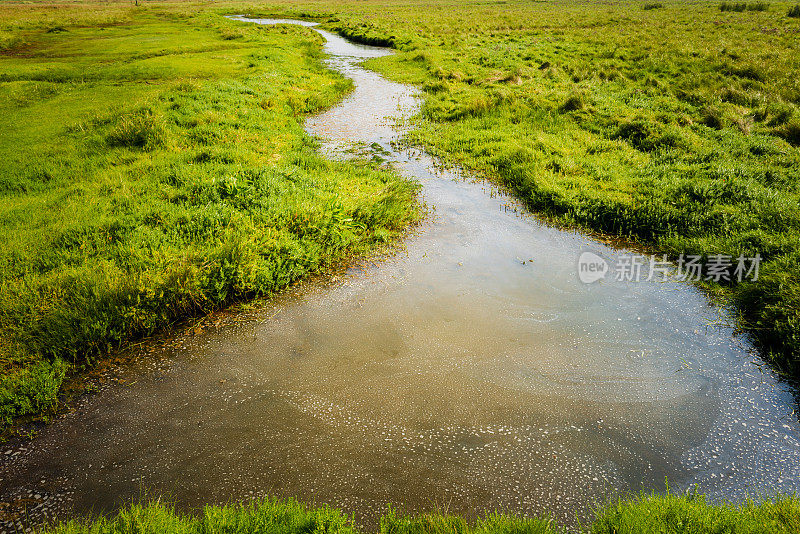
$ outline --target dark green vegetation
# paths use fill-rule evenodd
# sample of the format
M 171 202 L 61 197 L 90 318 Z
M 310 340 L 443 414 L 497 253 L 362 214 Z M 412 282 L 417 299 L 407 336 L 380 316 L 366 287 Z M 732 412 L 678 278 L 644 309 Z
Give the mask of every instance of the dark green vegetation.
M 471 2 L 426 2 L 424 10 L 412 3 L 371 0 L 357 3 L 322 2 L 285 5 L 287 17 L 314 8 L 328 19 L 327 26 L 358 41 L 395 46 L 399 54 L 369 62 L 372 67 L 395 79 L 419 84 L 425 92 L 422 119 L 410 138 L 447 162 L 456 163 L 508 186 L 535 211 L 559 223 L 626 238 L 650 250 L 676 258 L 681 254 L 763 257 L 758 281 L 706 284 L 711 291 L 737 305 L 740 322 L 779 369 L 800 376 L 800 38 L 800 21 L 785 16 L 790 4 L 748 4 L 744 12 L 720 11 L 718 3 L 664 2 L 660 9 L 644 9 L 641 3 L 524 2 L 512 0 L 495 4 Z
M 368 162 L 333 163 L 318 156 L 314 141 L 302 131 L 302 117 L 336 102 L 350 87 L 350 82 L 321 66 L 321 36 L 306 28 L 248 26 L 183 5 L 135 7 L 128 2 L 109 4 L 6 4 L 0 10 L 0 166 L 0 422 L 7 425 L 15 416 L 43 412 L 54 405 L 65 374 L 132 340 L 145 336 L 187 317 L 200 315 L 234 301 L 269 294 L 350 254 L 387 242 L 417 216 L 416 186 Z
M 788 17 L 796 18 L 800 18 L 800 4 L 799 4 L 790 8 L 787 14 Z
M 720 10 L 724 12 L 727 11 L 737 12 L 752 11 L 767 11 L 769 7 L 769 4 L 763 2 L 747 3 L 733 3 L 723 2 L 720 6 Z
M 472 523 L 455 516 L 437 514 L 406 516 L 391 510 L 380 521 L 379 534 L 550 534 L 576 532 L 596 534 L 695 533 L 744 534 L 767 533 L 791 533 L 800 531 L 800 501 L 792 496 L 756 504 L 748 502 L 739 506 L 726 504 L 709 506 L 701 496 L 649 495 L 628 501 L 621 501 L 598 511 L 594 520 L 588 524 L 569 531 L 548 519 L 519 517 L 494 513 Z M 279 534 L 308 533 L 355 534 L 362 531 L 354 525 L 353 520 L 338 510 L 326 507 L 312 508 L 292 500 L 264 500 L 246 505 L 207 506 L 198 517 L 175 514 L 173 509 L 158 502 L 132 506 L 119 512 L 117 516 L 92 522 L 72 522 L 49 528 L 46 532 L 56 534 L 122 534 L 223 533 L 250 533 Z

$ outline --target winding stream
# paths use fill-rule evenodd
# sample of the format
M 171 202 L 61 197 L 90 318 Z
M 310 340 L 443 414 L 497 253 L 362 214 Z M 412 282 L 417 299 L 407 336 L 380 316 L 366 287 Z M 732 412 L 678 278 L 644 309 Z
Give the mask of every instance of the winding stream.
M 582 235 L 552 228 L 523 213 L 513 201 L 488 186 L 439 169 L 423 152 L 392 147 L 401 134 L 386 117 L 411 114 L 417 105 L 414 88 L 390 82 L 358 65 L 364 59 L 388 54 L 388 50 L 354 44 L 322 30 L 330 65 L 355 81 L 355 91 L 335 108 L 308 120 L 307 127 L 332 153 L 353 143 L 380 144 L 400 172 L 423 183 L 423 200 L 435 209 L 432 217 L 397 256 L 355 268 L 330 283 L 287 292 L 252 317 L 159 347 L 130 372 L 132 378 L 86 398 L 76 411 L 59 419 L 23 448 L 1 450 L 0 501 L 6 502 L 3 529 L 40 521 L 43 517 L 109 511 L 146 491 L 160 491 L 184 508 L 272 494 L 328 503 L 354 513 L 361 524 L 371 526 L 389 501 L 411 511 L 445 508 L 456 514 L 501 508 L 530 515 L 546 511 L 569 522 L 593 503 L 623 490 L 663 490 L 665 477 L 682 490 L 694 484 L 715 499 L 800 490 L 800 433 L 792 390 L 759 364 L 748 345 L 726 328 L 708 326 L 722 313 L 688 284 L 607 281 L 586 286 L 577 280 L 576 261 L 588 249 L 613 260 L 622 254 Z M 27 517 L 9 513 L 25 507 Z

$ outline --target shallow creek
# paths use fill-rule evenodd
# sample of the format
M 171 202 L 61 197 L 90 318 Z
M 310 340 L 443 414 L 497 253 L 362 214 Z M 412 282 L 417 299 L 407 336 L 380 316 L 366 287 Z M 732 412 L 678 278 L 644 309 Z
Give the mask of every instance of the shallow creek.
M 439 508 L 468 514 L 497 508 L 528 514 L 547 512 L 569 522 L 593 504 L 621 491 L 664 490 L 665 477 L 680 491 L 696 484 L 711 497 L 736 499 L 779 491 L 800 491 L 800 434 L 792 389 L 759 364 L 748 343 L 717 323 L 726 316 L 690 285 L 673 282 L 621 282 L 611 277 L 594 284 L 581 284 L 576 273 L 579 254 L 589 249 L 613 262 L 623 254 L 581 234 L 555 229 L 527 215 L 512 200 L 487 185 L 440 169 L 422 152 L 392 146 L 402 133 L 392 119 L 413 113 L 417 102 L 413 88 L 387 81 L 358 63 L 387 54 L 388 50 L 354 44 L 323 30 L 330 66 L 354 80 L 355 90 L 336 107 L 307 121 L 307 128 L 332 154 L 355 143 L 379 144 L 399 171 L 423 184 L 422 198 L 434 213 L 395 255 L 351 269 L 333 280 L 289 291 L 247 318 L 149 349 L 152 354 L 128 371 L 129 379 L 85 398 L 74 412 L 58 419 L 24 447 L 0 448 L 0 507 L 7 530 L 49 517 L 109 511 L 148 492 L 161 492 L 184 509 L 271 494 L 327 503 L 353 513 L 361 525 L 372 526 L 389 501 L 411 512 Z M 249 20 L 263 24 L 291 21 Z

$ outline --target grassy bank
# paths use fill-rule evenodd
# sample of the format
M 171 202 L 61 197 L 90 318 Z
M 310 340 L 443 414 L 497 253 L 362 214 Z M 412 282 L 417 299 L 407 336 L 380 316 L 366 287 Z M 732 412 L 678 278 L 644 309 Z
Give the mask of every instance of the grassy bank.
M 800 502 L 795 496 L 757 503 L 710 505 L 701 496 L 649 495 L 626 501 L 620 501 L 598 511 L 591 523 L 569 530 L 546 518 L 526 518 L 502 514 L 492 514 L 471 523 L 459 517 L 437 514 L 407 516 L 390 510 L 380 521 L 379 534 L 553 534 L 571 532 L 598 534 L 697 533 L 753 534 L 760 533 L 791 533 L 800 530 Z M 280 534 L 307 533 L 354 534 L 365 531 L 356 527 L 352 519 L 336 509 L 325 507 L 313 508 L 291 500 L 265 500 L 245 505 L 208 506 L 197 516 L 179 515 L 170 507 L 158 502 L 132 506 L 111 517 L 89 522 L 70 522 L 48 528 L 43 531 L 54 534 L 205 533 L 211 532 Z
M 186 317 L 201 315 L 233 301 L 272 293 L 347 256 L 386 242 L 417 217 L 416 186 L 365 161 L 331 162 L 320 157 L 313 141 L 301 129 L 304 116 L 336 103 L 350 88 L 350 81 L 322 67 L 321 36 L 301 27 L 261 27 L 234 22 L 189 3 L 32 3 L 5 3 L 0 10 L 0 352 L 0 423 L 7 426 L 15 416 L 45 412 L 55 404 L 63 378 L 130 341 L 152 333 Z
M 487 3 L 462 0 L 426 3 L 369 0 L 356 3 L 335 2 L 270 3 L 271 13 L 283 6 L 286 16 L 311 13 L 327 16 L 327 27 L 364 43 L 392 45 L 401 53 L 369 63 L 393 79 L 419 84 L 424 90 L 423 120 L 411 138 L 434 154 L 506 184 L 535 211 L 562 223 L 627 238 L 676 259 L 680 254 L 725 255 L 763 258 L 758 281 L 708 283 L 709 289 L 738 305 L 741 325 L 758 341 L 767 357 L 788 374 L 800 375 L 800 108 L 800 20 L 793 16 L 794 3 L 747 3 L 742 11 L 728 4 L 684 2 L 532 2 L 512 0 Z

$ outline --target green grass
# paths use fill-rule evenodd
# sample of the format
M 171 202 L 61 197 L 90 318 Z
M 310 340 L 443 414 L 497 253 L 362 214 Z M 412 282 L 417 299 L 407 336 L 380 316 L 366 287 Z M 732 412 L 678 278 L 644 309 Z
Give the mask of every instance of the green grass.
M 16 416 L 46 412 L 56 404 L 63 377 L 88 366 L 109 352 L 188 317 L 201 315 L 236 301 L 269 294 L 347 257 L 389 242 L 417 217 L 416 186 L 367 161 L 332 162 L 322 158 L 302 126 L 304 116 L 334 104 L 352 87 L 348 80 L 322 67 L 322 39 L 313 31 L 295 26 L 263 27 L 242 24 L 180 4 L 144 5 L 135 10 L 129 3 L 68 5 L 54 21 L 46 4 L 14 4 L 0 15 L 6 46 L 0 57 L 0 372 L 0 424 L 9 425 Z
M 597 511 L 596 516 L 590 523 L 569 529 L 547 518 L 527 518 L 506 514 L 494 513 L 470 522 L 460 517 L 436 513 L 412 516 L 391 509 L 380 519 L 379 534 L 554 534 L 571 532 L 593 534 L 721 534 L 792 533 L 800 530 L 800 501 L 791 495 L 757 503 L 749 501 L 740 505 L 725 503 L 718 505 L 710 504 L 700 495 L 668 495 L 644 495 L 628 500 L 621 500 Z M 117 515 L 92 521 L 73 521 L 52 526 L 41 531 L 52 534 L 163 534 L 248 533 L 281 534 L 304 533 L 355 534 L 366 531 L 357 527 L 353 519 L 338 510 L 327 507 L 311 507 L 293 500 L 267 499 L 251 503 L 222 506 L 207 506 L 197 515 L 177 514 L 173 508 L 158 501 L 132 505 L 120 511 Z
M 720 11 L 742 12 L 747 11 L 767 11 L 769 8 L 769 4 L 764 2 L 744 3 L 734 3 L 722 2 L 720 5 Z
M 671 495 L 643 495 L 630 500 L 621 500 L 599 511 L 597 516 L 586 530 L 592 534 L 629 534 L 648 533 L 671 534 L 699 534 L 718 533 L 722 534 L 791 533 L 800 531 L 800 502 L 795 496 L 779 497 L 773 501 L 769 500 L 757 502 L 750 500 L 740 504 L 724 503 L 717 505 L 709 504 L 701 494 L 690 494 L 681 496 Z
M 352 519 L 338 510 L 325 507 L 310 507 L 293 500 L 267 499 L 250 504 L 206 507 L 199 516 L 178 515 L 172 507 L 158 501 L 132 505 L 111 518 L 101 518 L 93 522 L 83 522 L 73 521 L 48 528 L 44 532 L 64 534 L 78 533 L 93 534 L 129 533 L 146 534 L 234 533 L 255 532 L 267 534 L 356 534 Z

